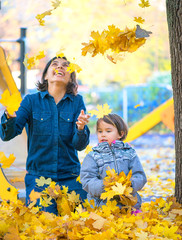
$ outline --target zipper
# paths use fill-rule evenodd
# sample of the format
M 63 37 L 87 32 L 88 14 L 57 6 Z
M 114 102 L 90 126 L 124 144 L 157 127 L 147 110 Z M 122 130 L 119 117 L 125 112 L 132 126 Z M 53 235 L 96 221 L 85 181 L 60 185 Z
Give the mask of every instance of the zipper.
M 115 155 L 112 148 L 111 149 L 111 150 L 113 157 L 116 171 L 117 174 L 119 174 L 118 167 Z

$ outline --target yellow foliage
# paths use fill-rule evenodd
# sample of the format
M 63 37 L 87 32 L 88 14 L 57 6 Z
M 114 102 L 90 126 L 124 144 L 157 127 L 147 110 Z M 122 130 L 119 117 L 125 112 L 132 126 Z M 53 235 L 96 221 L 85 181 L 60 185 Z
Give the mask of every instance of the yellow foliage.
M 39 54 L 32 57 L 28 57 L 28 54 L 25 54 L 25 58 L 23 64 L 24 62 L 24 64 L 29 70 L 38 65 L 40 59 L 44 58 L 45 56 L 45 55 L 44 51 L 39 51 Z
M 8 159 L 7 157 L 6 157 L 4 153 L 5 152 L 0 152 L 0 163 L 2 164 L 2 168 L 9 168 L 15 160 L 16 159 L 14 155 L 15 154 L 10 154 Z
M 7 110 L 10 115 L 13 115 L 14 112 L 18 110 L 19 107 L 22 100 L 21 97 L 20 93 L 13 93 L 11 96 L 9 90 L 7 89 L 2 93 L 1 97 L 0 102 L 3 106 L 5 106 Z
M 150 6 L 149 1 L 150 0 L 139 0 L 141 1 L 138 5 L 142 8 L 149 7 Z
M 114 25 L 110 25 L 107 30 L 102 31 L 101 34 L 97 31 L 98 32 L 92 31 L 91 34 L 92 40 L 89 41 L 89 43 L 83 43 L 81 44 L 85 46 L 82 49 L 82 55 L 85 56 L 88 52 L 93 55 L 91 56 L 93 57 L 100 53 L 103 55 L 107 52 L 105 51 L 111 50 L 113 54 L 117 54 L 127 52 L 133 52 L 137 50 L 138 48 L 144 44 L 146 40 L 145 37 L 141 38 L 137 38 L 135 33 L 136 31 L 136 26 L 132 29 L 127 28 L 127 27 L 123 30 L 121 30 Z M 117 60 L 122 60 L 121 55 L 116 55 L 114 58 L 114 55 L 109 56 L 108 54 L 108 59 L 115 63 L 116 63 Z
M 109 105 L 107 103 L 102 106 L 103 105 L 97 105 L 97 109 L 99 110 L 94 110 L 96 109 L 88 111 L 89 114 L 90 112 L 91 116 L 96 115 L 97 118 L 103 118 L 104 116 L 109 114 L 110 112 L 111 114 L 112 109 L 109 109 Z

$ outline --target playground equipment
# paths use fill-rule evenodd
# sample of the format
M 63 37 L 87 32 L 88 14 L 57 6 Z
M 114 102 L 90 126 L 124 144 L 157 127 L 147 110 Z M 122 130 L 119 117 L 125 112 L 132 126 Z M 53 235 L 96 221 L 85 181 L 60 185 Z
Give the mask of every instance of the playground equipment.
M 132 126 L 129 130 L 129 132 L 126 140 L 124 141 L 130 142 L 144 134 L 161 121 L 169 128 L 173 131 L 174 131 L 174 113 L 173 100 L 172 98 L 162 104 L 142 119 Z M 19 92 L 13 78 L 10 70 L 6 61 L 5 55 L 4 51 L 2 47 L 0 47 L 0 93 L 1 95 L 3 91 L 8 88 L 11 94 Z M 16 189 L 16 188 L 10 184 L 8 180 L 4 174 L 3 170 L 0 166 L 0 184 L 1 182 L 0 191 L 0 198 L 4 200 L 16 201 L 17 197 L 14 193 Z M 1 148 L 0 151 L 2 151 Z
M 17 87 L 15 83 L 8 65 L 6 60 L 4 51 L 2 47 L 0 47 L 0 90 L 1 94 L 7 87 L 11 94 L 19 92 Z M 16 201 L 17 199 L 17 195 L 13 193 L 16 192 L 16 188 L 12 185 L 9 182 L 5 176 L 2 168 L 0 166 L 0 181 L 1 185 L 0 190 L 0 198 L 7 201 Z M 1 152 L 3 150 L 1 149 L 0 149 Z
M 148 131 L 160 122 L 162 121 L 168 128 L 174 132 L 174 113 L 173 98 L 171 98 L 148 114 L 146 116 L 131 127 L 130 127 L 127 138 L 125 140 L 126 142 L 130 142 L 134 140 L 142 135 Z

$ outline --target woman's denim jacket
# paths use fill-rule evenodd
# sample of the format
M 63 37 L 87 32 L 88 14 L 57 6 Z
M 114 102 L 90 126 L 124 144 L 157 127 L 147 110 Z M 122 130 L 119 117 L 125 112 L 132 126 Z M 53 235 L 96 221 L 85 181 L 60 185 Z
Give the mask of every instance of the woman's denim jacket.
M 143 188 L 143 187 L 147 181 L 147 179 L 142 166 L 138 157 L 134 149 L 127 143 L 123 143 L 122 141 L 117 140 L 110 145 L 106 142 L 99 143 L 97 146 L 92 149 L 94 151 L 89 152 L 82 163 L 80 177 L 83 189 L 87 191 L 87 196 L 88 200 L 94 199 L 95 205 L 100 206 L 106 203 L 100 199 L 101 193 L 104 191 L 103 178 L 106 177 L 106 171 L 110 168 L 115 170 L 118 174 L 123 171 L 127 176 L 129 172 L 132 168 L 132 177 L 131 179 L 133 191 L 133 195 L 136 196 L 137 194 L 138 202 L 134 207 L 138 209 L 140 208 L 142 200 L 137 191 Z

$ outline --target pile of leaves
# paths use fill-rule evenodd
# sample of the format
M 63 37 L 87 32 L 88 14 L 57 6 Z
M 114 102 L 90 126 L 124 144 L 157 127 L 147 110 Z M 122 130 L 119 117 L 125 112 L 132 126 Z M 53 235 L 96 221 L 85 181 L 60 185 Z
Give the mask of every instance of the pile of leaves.
M 181 239 L 182 229 L 181 223 L 182 221 L 182 210 L 181 205 L 177 203 L 174 197 L 169 197 L 166 202 L 162 197 L 158 199 L 154 202 L 144 203 L 140 213 L 134 212 L 131 205 L 128 200 L 124 208 L 119 207 L 116 200 L 107 200 L 107 204 L 97 208 L 92 200 L 90 203 L 87 199 L 83 204 L 79 199 L 79 195 L 74 192 L 68 193 L 68 188 L 64 187 L 62 189 L 51 180 L 42 177 L 36 181 L 39 188 L 45 184 L 49 186 L 41 192 L 32 192 L 30 196 L 31 202 L 27 208 L 19 199 L 17 202 L 2 202 L 0 206 L 0 238 L 5 240 L 12 239 L 59 239 L 86 240 L 103 239 L 107 240 L 124 239 L 172 239 L 176 240 Z M 105 187 L 105 194 L 108 187 L 108 196 L 110 196 L 110 190 L 112 187 L 112 179 L 116 180 L 116 175 L 114 171 L 110 170 L 104 181 Z M 39 209 L 50 205 L 52 199 L 56 200 L 58 207 L 58 216 L 51 213 L 45 212 Z M 130 173 L 129 176 L 121 175 L 122 181 L 118 179 L 120 182 L 116 181 L 115 185 L 122 184 L 125 188 L 129 190 L 129 194 L 125 193 L 125 197 L 130 195 Z M 40 206 L 36 205 L 37 198 L 40 198 Z M 123 196 L 115 190 L 115 195 Z

